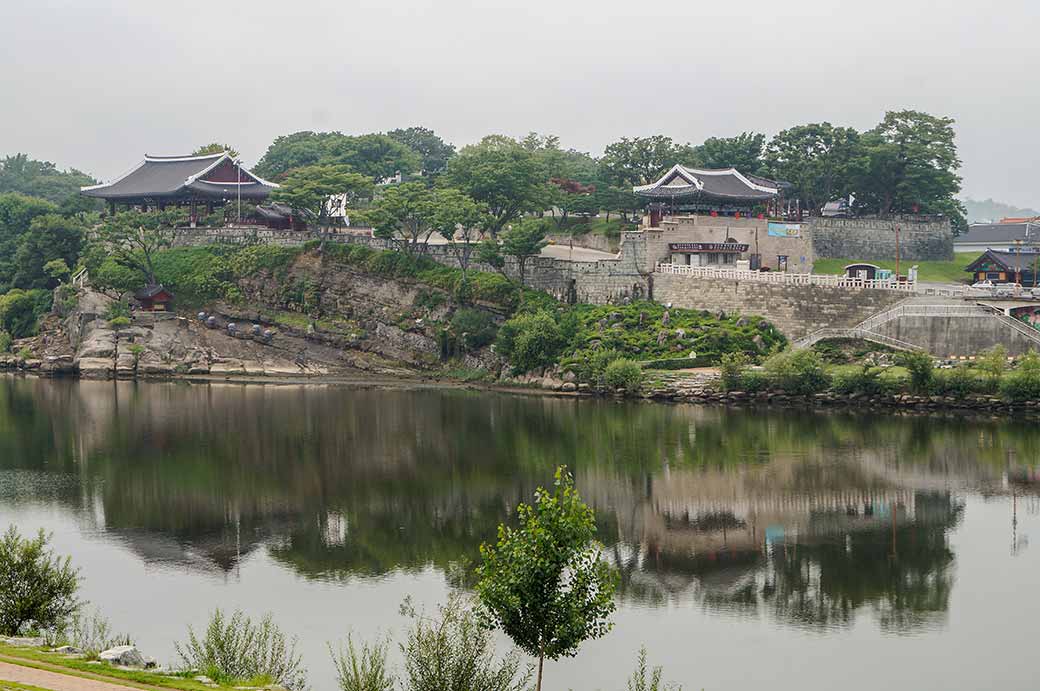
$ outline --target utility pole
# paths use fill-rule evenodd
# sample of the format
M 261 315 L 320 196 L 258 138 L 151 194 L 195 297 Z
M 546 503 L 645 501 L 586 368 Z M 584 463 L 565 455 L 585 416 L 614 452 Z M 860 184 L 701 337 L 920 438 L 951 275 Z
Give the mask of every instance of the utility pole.
M 240 226 L 242 221 L 241 208 L 241 159 L 236 161 L 237 179 L 238 183 L 237 188 L 237 213 L 238 223 Z
M 895 230 L 895 268 L 896 280 L 898 284 L 900 274 L 900 225 L 896 223 Z

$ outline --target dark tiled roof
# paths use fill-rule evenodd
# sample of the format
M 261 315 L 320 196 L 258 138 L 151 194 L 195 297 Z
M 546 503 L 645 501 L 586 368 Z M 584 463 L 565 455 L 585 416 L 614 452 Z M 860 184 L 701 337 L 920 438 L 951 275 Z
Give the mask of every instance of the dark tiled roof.
M 676 165 L 657 181 L 651 184 L 637 187 L 632 191 L 641 196 L 654 198 L 695 197 L 727 201 L 731 200 L 764 201 L 776 197 L 783 184 L 761 177 L 744 175 L 733 169 L 705 170 Z
M 211 183 L 197 178 L 226 157 L 226 153 L 201 156 L 167 157 L 146 156 L 145 160 L 134 170 L 114 182 L 81 188 L 81 195 L 112 200 L 132 199 L 185 198 L 193 195 L 201 197 L 224 198 L 237 195 L 237 185 L 233 183 Z M 243 169 L 242 198 L 264 199 L 275 186 L 260 179 Z
M 976 267 L 987 259 L 994 261 L 1002 266 L 1007 270 L 1015 270 L 1030 271 L 1038 257 L 1036 253 L 1032 252 L 1010 252 L 990 250 L 986 250 L 978 258 L 965 268 L 966 271 L 975 271 Z
M 993 224 L 977 224 L 970 226 L 968 232 L 955 238 L 955 243 L 981 243 L 1004 244 L 1013 243 L 1017 240 L 1036 242 L 1040 240 L 1040 224 L 1028 223 L 1016 223 L 1006 224 L 997 223 Z
M 170 292 L 161 285 L 150 285 L 138 290 L 135 294 L 136 299 L 141 300 L 153 298 L 163 292 L 169 293 Z

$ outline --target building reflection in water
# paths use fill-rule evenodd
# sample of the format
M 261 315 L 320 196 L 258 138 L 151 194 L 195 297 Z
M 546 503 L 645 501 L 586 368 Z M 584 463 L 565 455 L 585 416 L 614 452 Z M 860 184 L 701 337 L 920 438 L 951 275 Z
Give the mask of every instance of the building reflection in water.
M 621 599 L 649 607 L 683 599 L 727 616 L 768 617 L 796 627 L 846 627 L 867 611 L 887 630 L 904 631 L 942 624 L 954 584 L 955 558 L 947 538 L 962 516 L 965 491 L 1006 492 L 1002 479 L 1009 456 L 1038 458 L 1040 432 L 1011 424 L 709 408 L 527 398 L 457 391 L 360 390 L 339 387 L 89 383 L 0 378 L 0 500 L 61 503 L 150 563 L 233 575 L 240 560 L 261 549 L 306 579 L 343 580 L 437 567 L 455 584 L 469 584 L 478 548 L 561 463 L 573 467 L 583 496 L 594 506 L 606 552 L 622 571 Z

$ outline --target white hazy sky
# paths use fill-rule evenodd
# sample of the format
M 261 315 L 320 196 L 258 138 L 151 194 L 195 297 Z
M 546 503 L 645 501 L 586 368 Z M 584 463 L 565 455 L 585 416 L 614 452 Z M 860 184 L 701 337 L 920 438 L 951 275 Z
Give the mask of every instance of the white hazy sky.
M 254 162 L 277 135 L 308 129 L 361 133 L 415 125 L 426 125 L 459 146 L 491 133 L 521 135 L 531 130 L 559 135 L 564 145 L 595 153 L 620 136 L 663 134 L 691 143 L 752 129 L 770 134 L 792 125 L 825 120 L 866 130 L 889 109 L 913 108 L 956 118 L 965 195 L 1040 207 L 1040 87 L 1040 0 L 736 0 L 507 0 L 132 0 L 0 0 L 0 154 L 23 152 L 108 179 L 137 164 L 143 153 L 178 154 L 214 140 L 231 143 Z

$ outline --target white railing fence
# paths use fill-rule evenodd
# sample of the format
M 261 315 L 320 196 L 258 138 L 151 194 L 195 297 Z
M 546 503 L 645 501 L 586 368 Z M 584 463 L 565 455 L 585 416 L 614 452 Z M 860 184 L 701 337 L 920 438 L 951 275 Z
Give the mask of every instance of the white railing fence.
M 915 283 L 887 280 L 865 279 L 845 276 L 780 272 L 765 272 L 663 263 L 658 263 L 657 268 L 658 273 L 690 276 L 700 278 L 751 281 L 765 283 L 801 286 L 813 285 L 854 289 L 876 289 L 908 292 L 915 292 Z

